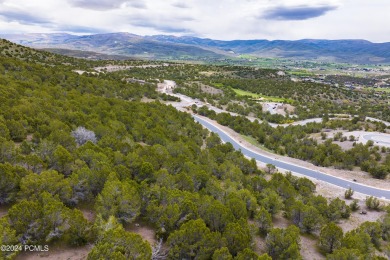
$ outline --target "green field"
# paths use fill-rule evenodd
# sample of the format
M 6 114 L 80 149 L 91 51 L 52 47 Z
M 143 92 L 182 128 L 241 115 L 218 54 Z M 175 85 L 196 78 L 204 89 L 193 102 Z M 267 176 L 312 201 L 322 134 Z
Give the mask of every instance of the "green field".
M 378 92 L 383 92 L 390 93 L 390 88 L 370 88 L 372 87 L 366 89 L 372 90 Z
M 244 140 L 253 145 L 261 149 L 271 153 L 275 153 L 275 152 L 267 148 L 261 144 L 254 138 L 252 136 L 240 135 Z
M 244 96 L 250 96 L 253 98 L 257 99 L 262 98 L 266 101 L 275 102 L 284 102 L 291 103 L 294 101 L 290 99 L 289 99 L 274 97 L 272 97 L 246 91 L 240 89 L 236 89 L 232 88 L 232 89 L 237 95 Z
M 288 72 L 288 74 L 296 76 L 301 76 L 299 77 L 308 76 L 315 76 L 315 73 L 306 71 L 290 71 L 292 72 Z

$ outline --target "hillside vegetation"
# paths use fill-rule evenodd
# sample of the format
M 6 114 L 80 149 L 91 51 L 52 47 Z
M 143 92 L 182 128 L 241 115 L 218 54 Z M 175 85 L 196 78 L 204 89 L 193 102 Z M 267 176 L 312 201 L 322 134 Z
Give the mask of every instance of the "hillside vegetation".
M 192 37 L 178 37 L 166 35 L 142 36 L 129 33 L 115 33 L 88 35 L 81 36 L 66 34 L 35 34 L 6 34 L 0 36 L 14 42 L 40 48 L 62 48 L 75 50 L 92 51 L 112 55 L 123 55 L 131 57 L 139 57 L 155 59 L 176 60 L 200 60 L 211 61 L 232 60 L 236 58 L 243 61 L 248 57 L 281 58 L 297 60 L 303 60 L 368 64 L 381 64 L 390 63 L 390 57 L 389 53 L 390 43 L 374 43 L 363 40 L 298 40 L 294 41 L 274 40 L 239 40 L 225 41 Z
M 337 224 L 340 220 L 349 218 L 357 206 L 338 198 L 328 199 L 315 193 L 316 187 L 309 179 L 275 173 L 270 175 L 258 169 L 254 160 L 248 160 L 230 144 L 222 144 L 219 137 L 204 129 L 188 115 L 160 102 L 162 98 L 155 90 L 156 75 L 147 68 L 143 70 L 151 84 L 127 83 L 120 73 L 106 74 L 76 73 L 72 71 L 81 63 L 90 68 L 102 63 L 74 59 L 32 50 L 2 41 L 0 61 L 0 207 L 7 207 L 7 214 L 0 218 L 0 243 L 12 249 L 0 251 L 0 259 L 14 259 L 22 245 L 68 245 L 77 247 L 90 243 L 94 245 L 87 259 L 301 259 L 301 236 L 306 233 L 312 234 L 321 254 L 329 259 L 379 259 L 380 251 L 389 253 L 390 215 L 376 222 L 366 222 L 345 234 Z M 154 230 L 161 244 L 151 245 L 138 234 L 125 230 L 126 225 L 142 221 Z M 376 198 L 367 198 L 367 208 L 374 210 L 386 209 Z M 272 221 L 282 214 L 288 224 L 288 228 L 277 228 Z M 84 207 L 90 208 L 95 217 L 86 219 Z M 166 74 L 173 73 L 175 66 L 168 66 Z M 128 64 L 138 65 L 141 61 L 128 61 Z
M 277 115 L 270 115 L 265 112 L 258 115 L 258 107 L 252 97 L 241 96 L 235 93 L 232 88 L 270 97 L 278 98 L 292 104 L 295 108 L 296 121 L 309 118 L 322 117 L 327 114 L 347 114 L 361 116 L 370 116 L 390 122 L 390 108 L 388 104 L 389 93 L 379 94 L 371 91 L 353 90 L 341 85 L 337 87 L 332 85 L 309 82 L 293 82 L 286 74 L 279 75 L 276 69 L 262 69 L 247 67 L 186 64 L 174 64 L 170 66 L 165 66 L 142 68 L 134 68 L 118 71 L 105 76 L 117 78 L 115 79 L 132 78 L 141 79 L 151 81 L 168 79 L 175 80 L 179 87 L 173 91 L 189 96 L 206 100 L 210 103 L 223 107 L 230 104 L 235 107 L 239 114 L 246 115 L 253 112 L 261 119 L 276 123 L 281 123 L 291 118 L 284 118 Z M 202 90 L 202 85 L 214 87 L 223 90 L 223 94 L 211 94 Z M 118 61 L 114 64 L 126 64 Z

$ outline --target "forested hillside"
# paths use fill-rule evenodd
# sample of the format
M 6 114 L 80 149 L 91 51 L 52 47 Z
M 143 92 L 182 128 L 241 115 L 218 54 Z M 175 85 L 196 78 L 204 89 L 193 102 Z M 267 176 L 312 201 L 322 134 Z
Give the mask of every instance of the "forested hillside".
M 383 259 L 386 253 L 390 256 L 390 214 L 375 222 L 367 222 L 345 233 L 337 224 L 342 220 L 348 219 L 358 208 L 357 201 L 346 202 L 338 198 L 328 199 L 316 193 L 316 187 L 310 180 L 280 173 L 268 174 L 258 169 L 254 160 L 248 160 L 230 144 L 222 144 L 219 137 L 206 131 L 188 115 L 160 102 L 163 97 L 155 91 L 155 84 L 129 83 L 110 76 L 85 73 L 81 75 L 72 71 L 81 63 L 85 69 L 93 67 L 96 63 L 37 52 L 4 42 L 2 43 L 19 52 L 2 51 L 0 57 L 0 206 L 6 213 L 0 219 L 0 244 L 6 246 L 1 248 L 0 259 L 15 259 L 23 245 L 68 245 L 75 248 L 92 243 L 87 259 L 301 259 L 301 235 L 310 234 L 322 257 L 330 259 Z M 150 244 L 140 234 L 128 231 L 129 224 L 141 221 L 152 229 L 160 243 Z M 368 198 L 366 202 L 370 210 L 385 210 L 384 206 L 375 198 Z M 287 228 L 278 227 L 274 222 L 276 216 L 281 216 L 288 224 Z M 93 217 L 86 217 L 85 208 L 91 210 Z
M 241 56 L 284 58 L 298 60 L 331 61 L 350 63 L 371 64 L 380 63 L 384 64 L 390 61 L 389 51 L 390 43 L 374 43 L 363 40 L 316 40 L 312 39 L 291 41 L 292 40 L 238 40 L 226 41 L 200 38 L 187 36 L 179 37 L 168 35 L 143 36 L 129 33 L 120 32 L 101 34 L 83 35 L 31 33 L 23 34 L 4 34 L 0 36 L 17 43 L 39 48 L 62 48 L 76 50 L 95 51 L 112 55 L 123 55 L 131 57 L 140 57 L 156 59 L 175 60 L 220 60 L 240 58 Z

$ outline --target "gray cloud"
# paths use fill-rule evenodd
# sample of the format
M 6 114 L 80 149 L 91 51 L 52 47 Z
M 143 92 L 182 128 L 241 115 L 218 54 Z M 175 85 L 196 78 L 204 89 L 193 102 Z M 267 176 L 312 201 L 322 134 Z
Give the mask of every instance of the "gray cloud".
M 186 9 L 191 8 L 189 6 L 184 3 L 177 2 L 179 3 L 174 3 L 172 6 L 183 9 Z
M 173 26 L 169 24 L 163 24 L 156 22 L 152 21 L 140 20 L 136 20 L 138 21 L 133 21 L 132 24 L 134 26 L 149 28 L 156 29 L 154 30 L 160 31 L 164 33 L 188 33 L 193 32 L 187 28 L 185 28 L 178 26 Z
M 305 20 L 321 16 L 325 14 L 330 11 L 337 9 L 337 6 L 316 6 L 316 7 L 304 5 L 294 6 L 290 7 L 282 6 L 277 7 L 267 10 L 261 18 L 273 20 Z
M 20 10 L 9 10 L 5 11 L 1 10 L 0 12 L 0 16 L 4 17 L 6 21 L 11 22 L 9 21 L 16 22 L 26 25 L 43 25 L 48 28 L 58 31 L 65 31 L 77 33 L 84 33 L 88 34 L 93 33 L 103 33 L 107 31 L 91 27 L 70 25 L 58 24 L 54 22 L 48 20 L 31 14 Z
M 136 1 L 138 2 L 131 2 L 129 5 L 135 8 L 142 9 L 147 9 L 147 7 L 146 3 L 141 1 Z
M 62 31 L 75 33 L 82 34 L 89 34 L 106 33 L 110 31 L 95 28 L 91 27 L 80 26 L 66 25 L 53 25 L 53 29 L 57 30 L 58 31 Z
M 195 19 L 188 15 L 180 14 L 176 14 L 168 16 L 164 14 L 158 13 L 153 14 L 147 13 L 138 13 L 130 16 L 125 16 L 128 24 L 137 27 L 154 29 L 155 31 L 159 31 L 162 33 L 186 33 L 184 34 L 192 33 L 192 30 L 183 24 L 190 22 L 195 21 Z
M 21 24 L 30 25 L 43 24 L 47 24 L 51 23 L 49 21 L 45 19 L 26 12 L 19 10 L 1 10 L 0 12 L 0 16 L 2 16 L 8 21 L 18 22 Z
M 141 0 L 135 0 L 137 1 L 131 0 L 69 0 L 69 3 L 73 5 L 74 6 L 89 9 L 101 11 L 120 8 L 121 4 L 128 4 L 131 6 L 138 8 L 142 8 L 142 9 L 146 8 L 146 4 Z

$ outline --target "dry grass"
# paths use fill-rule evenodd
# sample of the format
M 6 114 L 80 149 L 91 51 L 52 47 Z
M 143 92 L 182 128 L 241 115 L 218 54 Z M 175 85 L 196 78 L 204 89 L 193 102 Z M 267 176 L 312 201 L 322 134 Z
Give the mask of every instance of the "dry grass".
M 152 246 L 158 242 L 156 237 L 156 233 L 155 230 L 146 223 L 142 221 L 136 221 L 126 226 L 125 225 L 125 230 L 131 232 L 138 234 L 145 240 L 148 241 L 151 246 Z
M 90 222 L 94 222 L 96 217 L 96 212 L 92 211 L 94 210 L 84 209 L 80 209 L 80 210 L 82 213 L 85 219 L 86 219 Z
M 0 206 L 0 218 L 6 215 L 7 214 L 10 207 L 8 206 Z
M 284 229 L 288 227 L 288 226 L 292 224 L 289 220 L 283 217 L 282 213 L 279 213 L 273 217 L 273 220 L 274 228 L 284 228 Z
M 326 259 L 319 251 L 317 245 L 317 240 L 313 235 L 309 235 L 305 234 L 300 236 L 301 240 L 301 248 L 300 252 L 304 260 L 315 260 Z
M 202 92 L 214 95 L 217 94 L 223 94 L 223 91 L 219 89 L 209 86 L 205 85 L 202 84 L 201 87 Z
M 360 202 L 361 208 L 359 211 L 355 212 L 352 213 L 349 219 L 342 219 L 338 225 L 343 229 L 344 233 L 352 230 L 357 228 L 363 223 L 367 221 L 371 222 L 375 222 L 380 219 L 386 215 L 386 212 L 382 211 L 378 212 L 379 211 L 371 211 L 367 210 L 364 204 L 364 202 Z M 362 209 L 363 210 L 367 211 L 367 214 L 364 215 L 359 213 Z
M 92 245 L 86 245 L 86 246 L 74 248 L 74 247 L 63 246 L 53 247 L 49 247 L 49 252 L 24 252 L 17 256 L 15 260 L 82 260 L 87 259 L 88 254 L 94 246 Z

